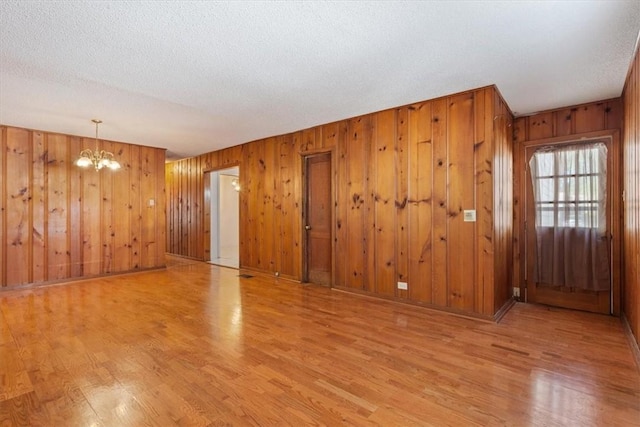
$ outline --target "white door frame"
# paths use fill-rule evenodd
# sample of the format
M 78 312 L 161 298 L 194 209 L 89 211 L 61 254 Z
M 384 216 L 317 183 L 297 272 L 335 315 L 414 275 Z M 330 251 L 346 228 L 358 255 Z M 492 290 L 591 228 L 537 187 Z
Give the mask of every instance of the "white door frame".
M 209 180 L 208 187 L 210 208 L 209 206 L 210 222 L 210 240 L 209 244 L 210 252 L 208 261 L 213 262 L 220 259 L 220 219 L 221 215 L 220 211 L 221 181 L 221 175 L 227 175 L 236 176 L 239 180 L 240 169 L 238 165 L 233 167 L 206 172 L 209 176 Z M 232 260 L 239 264 L 239 249 Z M 234 234 L 239 241 L 239 229 Z M 239 201 L 238 199 L 237 214 L 239 217 Z M 239 191 L 230 187 L 230 191 Z M 227 226 L 224 230 L 228 230 Z

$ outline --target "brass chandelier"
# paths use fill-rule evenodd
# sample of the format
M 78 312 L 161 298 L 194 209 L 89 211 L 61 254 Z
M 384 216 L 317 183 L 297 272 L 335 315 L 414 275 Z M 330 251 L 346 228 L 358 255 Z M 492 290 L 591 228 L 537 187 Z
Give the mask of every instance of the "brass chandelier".
M 80 152 L 80 155 L 76 162 L 76 166 L 87 168 L 85 167 L 93 166 L 97 172 L 98 171 L 105 167 L 115 170 L 120 169 L 121 165 L 115 159 L 113 153 L 103 150 L 99 150 L 98 141 L 98 125 L 103 121 L 96 119 L 92 119 L 92 122 L 95 123 L 96 131 L 96 135 L 95 139 L 96 143 L 96 148 L 94 152 L 90 149 L 85 149 Z

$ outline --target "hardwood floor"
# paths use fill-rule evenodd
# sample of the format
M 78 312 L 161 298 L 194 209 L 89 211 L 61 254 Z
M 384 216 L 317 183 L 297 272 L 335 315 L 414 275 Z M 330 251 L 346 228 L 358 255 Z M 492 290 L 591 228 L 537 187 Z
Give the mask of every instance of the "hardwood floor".
M 411 306 L 363 297 L 316 286 L 304 286 L 262 277 L 238 278 L 238 271 L 186 260 L 172 259 L 169 269 L 0 294 L 0 426 L 44 425 L 48 426 L 295 425 L 380 425 L 384 426 L 441 425 L 640 426 L 640 375 L 618 318 L 517 303 L 498 325 L 454 316 Z

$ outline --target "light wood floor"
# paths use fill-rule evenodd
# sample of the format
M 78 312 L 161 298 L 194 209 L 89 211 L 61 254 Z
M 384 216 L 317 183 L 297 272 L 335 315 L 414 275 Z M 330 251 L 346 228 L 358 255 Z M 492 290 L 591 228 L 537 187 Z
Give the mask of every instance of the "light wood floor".
M 359 425 L 404 426 L 416 425 L 613 426 L 640 426 L 640 376 L 618 318 L 518 304 L 497 325 L 322 288 L 260 278 L 238 279 L 238 271 L 202 263 L 173 261 L 166 271 L 151 272 L 0 294 L 0 425 L 94 426 L 249 425 Z

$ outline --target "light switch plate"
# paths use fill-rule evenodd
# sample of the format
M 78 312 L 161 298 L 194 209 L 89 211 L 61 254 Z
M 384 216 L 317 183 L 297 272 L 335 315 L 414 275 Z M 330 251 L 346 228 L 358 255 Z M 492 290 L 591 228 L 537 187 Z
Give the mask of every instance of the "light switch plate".
M 476 220 L 476 210 L 464 210 L 464 222 L 475 222 Z

